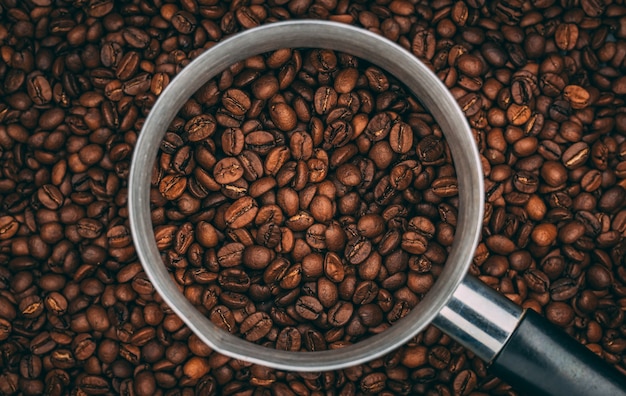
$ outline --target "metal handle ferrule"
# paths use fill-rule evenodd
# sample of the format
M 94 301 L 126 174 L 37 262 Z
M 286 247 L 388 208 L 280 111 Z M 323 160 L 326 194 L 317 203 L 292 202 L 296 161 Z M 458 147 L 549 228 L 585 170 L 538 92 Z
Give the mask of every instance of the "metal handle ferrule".
M 491 362 L 504 346 L 516 328 L 524 310 L 474 277 L 468 274 L 455 291 L 452 298 L 434 319 L 433 324 L 464 346 L 469 349 L 486 362 Z

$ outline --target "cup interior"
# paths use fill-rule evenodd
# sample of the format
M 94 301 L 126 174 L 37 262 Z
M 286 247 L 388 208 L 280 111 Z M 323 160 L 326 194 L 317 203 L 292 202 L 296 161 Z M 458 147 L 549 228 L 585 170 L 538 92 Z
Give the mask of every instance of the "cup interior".
M 381 356 L 404 344 L 429 324 L 448 301 L 464 277 L 471 263 L 482 225 L 484 193 L 480 158 L 469 126 L 463 113 L 448 90 L 426 66 L 406 50 L 382 37 L 362 29 L 327 21 L 290 21 L 271 24 L 240 33 L 209 49 L 184 68 L 162 93 L 146 119 L 136 145 L 129 177 L 129 207 L 131 231 L 138 256 L 146 273 L 162 298 L 205 343 L 224 355 L 279 369 L 295 371 L 315 371 L 339 369 L 363 363 Z M 403 83 L 430 112 L 443 131 L 452 155 L 459 185 L 459 209 L 455 238 L 442 273 L 421 302 L 409 314 L 382 333 L 341 349 L 315 352 L 291 352 L 275 350 L 251 343 L 221 330 L 195 308 L 177 288 L 161 259 L 154 237 L 150 211 L 150 175 L 159 147 L 167 128 L 183 105 L 198 88 L 232 64 L 251 56 L 283 48 L 306 48 L 330 49 L 355 55 L 385 70 Z

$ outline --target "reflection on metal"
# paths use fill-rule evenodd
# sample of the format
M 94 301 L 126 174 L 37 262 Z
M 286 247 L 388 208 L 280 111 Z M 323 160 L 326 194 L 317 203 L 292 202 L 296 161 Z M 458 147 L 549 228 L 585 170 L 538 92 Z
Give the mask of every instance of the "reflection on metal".
M 433 322 L 437 327 L 449 335 L 461 344 L 471 350 L 479 357 L 487 362 L 491 362 L 498 354 L 515 329 L 522 315 L 523 310 L 505 297 L 497 293 L 482 282 L 471 276 L 467 276 L 454 293 L 453 297 L 440 312 Z

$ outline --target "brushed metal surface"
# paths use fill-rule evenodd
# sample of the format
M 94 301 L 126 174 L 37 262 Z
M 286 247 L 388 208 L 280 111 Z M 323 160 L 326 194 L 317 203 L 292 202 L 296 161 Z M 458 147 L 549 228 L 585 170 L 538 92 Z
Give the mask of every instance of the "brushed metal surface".
M 516 329 L 523 312 L 521 308 L 474 277 L 468 275 L 455 291 L 452 297 L 434 319 L 433 324 L 453 338 L 462 345 L 473 351 L 476 355 L 488 363 L 493 361 Z

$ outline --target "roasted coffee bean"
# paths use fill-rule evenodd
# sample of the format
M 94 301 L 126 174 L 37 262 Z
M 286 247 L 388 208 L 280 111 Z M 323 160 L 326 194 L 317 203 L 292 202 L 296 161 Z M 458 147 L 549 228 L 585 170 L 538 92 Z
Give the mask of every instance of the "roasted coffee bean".
M 375 304 L 367 304 L 359 307 L 357 313 L 360 321 L 364 326 L 371 327 L 375 327 L 379 325 L 383 322 L 384 314 L 382 310 L 379 305 Z
M 227 331 L 234 334 L 237 330 L 235 319 L 230 309 L 225 306 L 216 306 L 211 312 L 210 317 L 211 321 L 217 326 L 223 330 Z
M 43 185 L 38 191 L 37 197 L 38 197 L 40 203 L 49 209 L 54 210 L 58 209 L 63 203 L 64 198 L 62 193 L 56 186 L 52 185 Z
M 270 263 L 273 257 L 273 254 L 271 250 L 265 247 L 256 245 L 246 247 L 243 253 L 242 260 L 244 265 L 252 269 L 258 270 L 263 269 Z
M 159 186 L 159 190 L 161 194 L 165 199 L 172 200 L 178 199 L 185 192 L 187 185 L 187 178 L 182 175 L 167 175 L 160 180 Z
M 282 131 L 291 131 L 296 125 L 297 121 L 297 117 L 294 110 L 289 106 L 285 103 L 278 103 L 273 105 L 272 105 L 269 111 L 270 116 L 275 125 Z
M 379 393 L 384 390 L 386 385 L 387 377 L 384 373 L 376 372 L 364 376 L 359 385 L 360 390 L 365 393 Z
M 235 292 L 246 292 L 250 287 L 251 281 L 248 275 L 243 271 L 239 269 L 233 268 L 229 268 L 220 272 L 218 277 L 218 281 L 220 285 L 223 289 Z
M 389 139 L 389 143 L 393 151 L 400 154 L 405 154 L 413 148 L 413 132 L 409 125 L 405 123 L 401 122 L 394 124 L 390 131 Z
M 336 253 L 330 252 L 325 255 L 323 263 L 323 271 L 327 278 L 333 282 L 338 283 L 343 281 L 345 276 L 344 264 L 339 256 Z
M 563 302 L 553 302 L 548 304 L 546 308 L 546 318 L 556 325 L 563 327 L 570 323 L 574 317 L 574 312 L 570 305 Z
M 244 92 L 238 89 L 229 89 L 223 94 L 222 99 L 222 103 L 228 112 L 236 116 L 242 116 L 250 109 L 251 103 L 249 96 Z
M 340 94 L 344 93 L 348 93 L 354 90 L 357 84 L 359 73 L 357 69 L 348 67 L 340 70 L 335 78 L 334 84 L 334 88 L 336 92 Z
M 570 170 L 575 169 L 583 165 L 587 160 L 589 158 L 590 152 L 589 146 L 584 142 L 578 142 L 569 147 L 563 154 L 561 159 L 563 164 L 566 168 Z
M 222 184 L 222 185 L 232 183 L 240 179 L 244 175 L 244 170 L 241 164 L 237 158 L 233 157 L 227 157 L 217 162 L 214 168 L 213 175 L 217 183 Z
M 258 211 L 258 207 L 256 201 L 252 198 L 248 196 L 244 196 L 236 201 L 231 205 L 228 208 L 224 213 L 224 218 L 227 225 L 232 228 L 241 228 L 251 223 L 255 218 Z
M 359 304 L 359 305 L 371 303 L 378 295 L 379 287 L 372 281 L 365 281 L 360 283 L 356 286 L 352 300 L 355 304 Z
M 618 185 L 605 191 L 598 203 L 598 208 L 603 211 L 611 213 L 620 208 L 621 208 L 626 198 L 626 190 L 622 186 Z
M 20 225 L 18 221 L 14 217 L 10 216 L 2 216 L 0 219 L 0 240 L 7 240 L 12 238 L 18 231 Z
M 390 173 L 389 184 L 395 189 L 401 191 L 408 189 L 413 181 L 414 171 L 407 165 L 402 163 L 394 167 L 393 167 Z
M 237 266 L 241 264 L 243 259 L 243 253 L 246 247 L 240 243 L 236 242 L 234 243 L 229 243 L 223 246 L 218 250 L 216 259 L 220 266 L 225 267 L 232 267 Z
M 212 136 L 215 131 L 217 126 L 215 118 L 209 114 L 202 114 L 194 117 L 187 122 L 184 127 L 185 132 L 188 140 L 192 142 L 199 142 Z
M 568 300 L 573 297 L 578 293 L 578 287 L 572 279 L 562 278 L 551 284 L 550 289 L 550 295 L 553 301 L 564 301 Z
M 288 351 L 299 351 L 301 347 L 301 334 L 296 328 L 290 327 L 285 327 L 278 335 L 276 342 L 276 349 Z
M 424 164 L 428 165 L 436 163 L 442 156 L 444 151 L 444 147 L 441 140 L 432 135 L 428 135 L 419 141 L 417 145 L 417 153 L 419 158 Z
M 554 161 L 546 161 L 543 165 L 541 169 L 541 175 L 545 182 L 550 186 L 555 187 L 560 185 L 564 183 L 567 179 L 567 172 L 564 166 L 560 162 Z
M 607 268 L 603 266 L 598 264 L 592 266 L 588 269 L 586 274 L 588 283 L 592 289 L 601 290 L 607 288 L 612 282 L 612 278 L 610 273 Z
M 247 317 L 242 323 L 240 327 L 240 331 L 246 340 L 251 341 L 256 341 L 264 337 L 268 334 L 272 327 L 273 323 L 269 315 L 263 312 L 256 312 Z
M 356 265 L 361 263 L 366 260 L 372 251 L 372 247 L 371 243 L 368 239 L 364 238 L 353 238 L 346 246 L 345 255 L 348 261 L 352 264 Z
M 557 47 L 562 50 L 572 50 L 575 46 L 578 39 L 579 30 L 577 24 L 567 23 L 563 23 L 558 26 L 555 32 L 555 42 Z
M 311 296 L 303 296 L 298 299 L 295 305 L 296 312 L 303 318 L 309 320 L 313 320 L 317 319 L 323 310 L 323 307 L 319 301 L 315 298 Z
M 477 387 L 478 381 L 477 375 L 473 371 L 469 370 L 463 370 L 457 374 L 453 381 L 453 387 L 455 394 L 462 395 L 468 395 Z
M 417 254 L 417 255 L 425 253 L 428 247 L 428 243 L 426 238 L 422 235 L 415 232 L 409 231 L 402 235 L 401 247 L 407 252 L 411 254 Z
M 30 97 L 33 102 L 38 105 L 44 105 L 52 100 L 52 90 L 49 82 L 40 72 L 35 72 L 28 76 L 26 86 Z

